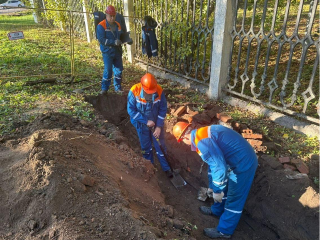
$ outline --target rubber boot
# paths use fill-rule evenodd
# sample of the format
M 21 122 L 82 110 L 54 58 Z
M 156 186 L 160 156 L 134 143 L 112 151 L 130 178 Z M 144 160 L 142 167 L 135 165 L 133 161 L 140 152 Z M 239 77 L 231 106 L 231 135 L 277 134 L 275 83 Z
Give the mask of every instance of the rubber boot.
M 216 238 L 231 238 L 231 235 L 224 234 L 216 230 L 218 229 L 214 228 L 205 228 L 203 231 L 205 236 L 206 236 L 213 239 Z

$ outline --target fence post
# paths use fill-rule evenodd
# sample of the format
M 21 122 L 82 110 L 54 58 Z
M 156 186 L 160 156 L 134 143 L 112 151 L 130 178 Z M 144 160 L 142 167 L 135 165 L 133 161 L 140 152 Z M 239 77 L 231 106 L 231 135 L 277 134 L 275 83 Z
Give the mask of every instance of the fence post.
M 127 31 L 130 31 L 130 36 L 132 39 L 136 39 L 135 36 L 135 32 L 130 30 L 132 29 L 133 31 L 134 27 L 134 14 L 133 1 L 131 0 L 124 0 L 124 12 L 125 20 Z M 135 43 L 131 44 L 133 45 L 128 45 L 127 43 L 127 50 L 128 60 L 131 64 L 132 63 L 134 62 L 135 44 Z
M 92 34 L 90 26 L 90 18 L 89 14 L 86 10 L 86 6 L 88 6 L 88 2 L 87 0 L 83 0 L 83 11 L 86 31 L 87 41 L 88 42 L 90 43 L 91 42 L 91 38 Z
M 212 54 L 211 69 L 210 78 L 209 90 L 208 94 L 210 98 L 217 99 L 221 96 L 222 92 L 222 88 L 227 84 L 227 79 L 229 62 L 231 51 L 232 39 L 230 34 L 232 30 L 233 19 L 235 15 L 236 7 L 235 0 L 216 0 L 214 29 L 213 41 Z
M 37 10 L 33 9 L 33 15 L 34 21 L 35 23 L 39 23 L 36 11 Z M 36 7 L 33 0 L 30 0 L 31 6 L 33 8 L 35 8 Z

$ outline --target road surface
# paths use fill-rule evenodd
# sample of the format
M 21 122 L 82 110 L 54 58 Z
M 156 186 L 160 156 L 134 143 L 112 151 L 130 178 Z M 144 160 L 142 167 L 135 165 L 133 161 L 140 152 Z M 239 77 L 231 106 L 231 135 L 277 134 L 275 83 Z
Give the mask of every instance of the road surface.
M 8 9 L 0 9 L 0 15 L 11 14 L 16 12 L 20 12 L 28 10 L 29 9 L 23 8 L 10 8 Z

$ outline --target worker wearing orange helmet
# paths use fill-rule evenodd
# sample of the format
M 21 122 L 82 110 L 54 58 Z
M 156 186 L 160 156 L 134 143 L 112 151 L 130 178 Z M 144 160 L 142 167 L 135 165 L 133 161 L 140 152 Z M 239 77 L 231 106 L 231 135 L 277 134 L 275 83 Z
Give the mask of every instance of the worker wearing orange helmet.
M 152 147 L 152 143 L 154 145 L 158 159 L 162 168 L 166 173 L 168 177 L 172 177 L 172 172 L 159 145 L 155 139 L 159 139 L 163 149 L 166 150 L 165 146 L 163 126 L 167 111 L 167 102 L 161 86 L 157 84 L 155 77 L 152 74 L 148 73 L 141 78 L 141 82 L 132 86 L 128 94 L 127 109 L 131 122 L 137 131 L 143 155 L 144 158 L 154 163 Z M 151 132 L 150 128 L 154 128 L 154 133 Z
M 198 153 L 204 162 L 208 163 L 208 173 L 209 187 L 213 192 L 214 203 L 211 207 L 201 206 L 200 210 L 203 214 L 220 217 L 218 226 L 215 228 L 204 228 L 204 234 L 211 238 L 230 238 L 234 232 L 239 220 L 253 180 L 258 163 L 256 154 L 250 144 L 239 134 L 233 130 L 220 125 L 212 125 L 193 130 L 189 124 L 184 122 L 178 122 L 173 128 L 173 134 L 176 138 L 178 142 L 182 141 L 186 144 L 191 146 L 191 150 Z
M 122 54 L 122 50 L 120 36 L 122 32 L 121 25 L 116 20 L 116 11 L 113 6 L 109 5 L 106 9 L 106 19 L 100 22 L 97 27 L 97 37 L 100 44 L 100 49 L 102 53 L 104 64 L 104 69 L 103 76 L 101 84 L 101 95 L 107 92 L 111 83 L 112 77 L 113 74 L 114 76 L 113 80 L 114 84 L 114 88 L 116 92 L 122 92 L 121 88 L 122 74 L 123 69 Z

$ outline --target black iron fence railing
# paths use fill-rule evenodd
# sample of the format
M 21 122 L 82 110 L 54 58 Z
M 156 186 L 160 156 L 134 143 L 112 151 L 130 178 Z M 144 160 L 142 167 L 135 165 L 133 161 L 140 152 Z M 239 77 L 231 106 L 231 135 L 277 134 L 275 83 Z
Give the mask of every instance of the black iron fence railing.
M 226 91 L 254 102 L 258 102 L 285 112 L 303 117 L 315 122 L 319 122 L 317 110 L 319 106 L 319 0 L 305 1 L 282 1 L 278 0 L 270 1 L 244 0 L 246 1 L 237 1 L 237 13 L 234 18 L 232 36 L 233 43 L 228 76 L 229 82 Z

